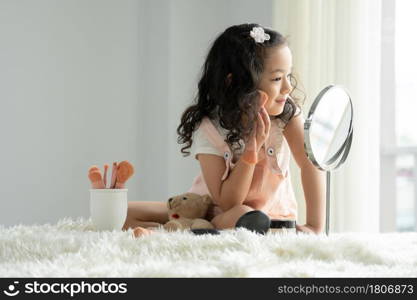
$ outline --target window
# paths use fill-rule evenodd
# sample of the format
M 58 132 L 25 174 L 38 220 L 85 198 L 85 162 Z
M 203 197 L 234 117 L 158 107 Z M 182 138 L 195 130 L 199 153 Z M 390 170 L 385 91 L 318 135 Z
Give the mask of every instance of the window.
M 417 26 L 417 19 L 414 14 L 417 9 L 417 1 L 412 0 L 392 1 L 382 1 L 382 53 L 381 78 L 382 82 L 381 93 L 382 97 L 381 110 L 381 225 L 382 231 L 417 231 L 417 127 L 414 121 L 417 116 L 417 41 L 414 37 L 413 31 Z
M 416 172 L 417 160 L 417 127 L 414 122 L 416 116 L 417 110 L 417 42 L 411 33 L 413 28 L 417 28 L 417 21 L 414 14 L 417 10 L 417 2 L 412 0 L 395 1 L 396 8 L 395 13 L 395 88 L 396 93 L 395 97 L 396 107 L 396 143 L 403 154 L 397 156 L 396 163 L 397 216 L 397 229 L 400 231 L 407 231 L 416 229 L 416 222 L 417 176 Z

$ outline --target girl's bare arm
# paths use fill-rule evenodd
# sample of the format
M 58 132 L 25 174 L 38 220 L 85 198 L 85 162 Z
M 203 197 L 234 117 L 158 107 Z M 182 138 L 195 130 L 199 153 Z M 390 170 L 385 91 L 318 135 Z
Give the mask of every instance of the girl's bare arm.
M 207 185 L 208 189 L 214 200 L 224 212 L 235 206 L 243 203 L 248 193 L 251 184 L 255 166 L 254 164 L 247 164 L 240 158 L 237 163 L 229 175 L 227 179 L 222 182 L 221 179 L 226 169 L 225 163 L 223 158 L 219 156 L 211 154 L 199 154 L 198 156 L 203 176 Z
M 304 122 L 300 114 L 297 116 L 292 118 L 284 130 L 284 135 L 290 147 L 292 153 L 297 164 L 300 168 L 303 188 L 306 204 L 306 224 L 298 227 L 300 231 L 319 233 L 323 231 L 325 222 L 325 173 L 316 168 L 307 157 L 304 150 Z

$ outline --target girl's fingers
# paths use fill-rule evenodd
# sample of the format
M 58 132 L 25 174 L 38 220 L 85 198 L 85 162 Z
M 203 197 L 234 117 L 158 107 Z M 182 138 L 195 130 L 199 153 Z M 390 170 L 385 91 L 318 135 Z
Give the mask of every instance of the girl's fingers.
M 257 120 L 254 124 L 251 134 L 251 138 L 256 138 L 257 132 Z
M 257 127 L 257 131 L 256 144 L 257 150 L 258 152 L 264 143 L 265 139 L 265 125 L 260 112 L 259 114 L 258 112 Z
M 262 108 L 263 113 L 263 117 L 265 124 L 265 135 L 268 136 L 269 134 L 269 132 L 271 127 L 271 123 L 270 118 L 265 108 Z
M 256 148 L 257 130 L 256 131 L 257 126 L 257 122 L 255 122 L 253 127 L 252 132 L 251 132 L 247 142 L 246 147 L 249 150 L 255 150 Z
M 258 113 L 257 126 L 257 136 L 258 138 L 262 138 L 263 133 L 264 135 L 265 130 L 265 126 L 262 115 L 261 113 Z

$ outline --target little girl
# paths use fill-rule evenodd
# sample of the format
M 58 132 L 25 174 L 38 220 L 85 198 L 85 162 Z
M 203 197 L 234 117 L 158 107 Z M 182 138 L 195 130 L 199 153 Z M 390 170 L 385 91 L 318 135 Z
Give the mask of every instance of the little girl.
M 183 114 L 178 128 L 179 142 L 184 145 L 180 152 L 186 155 L 190 155 L 189 149 L 200 164 L 201 174 L 196 177 L 189 192 L 201 194 L 210 194 L 215 205 L 207 217 L 217 229 L 234 228 L 241 218 L 254 210 L 262 212 L 272 219 L 287 220 L 297 220 L 297 207 L 290 179 L 289 168 L 290 150 L 301 172 L 301 177 L 306 203 L 307 216 L 305 225 L 297 225 L 297 231 L 319 233 L 323 231 L 325 210 L 324 183 L 324 175 L 308 159 L 304 152 L 303 120 L 297 100 L 293 95 L 292 55 L 284 37 L 277 32 L 256 24 L 243 24 L 230 27 L 217 37 L 208 53 L 202 72 L 195 104 L 187 108 Z M 155 227 L 168 221 L 166 202 L 129 202 L 127 219 L 124 228 L 146 227 Z

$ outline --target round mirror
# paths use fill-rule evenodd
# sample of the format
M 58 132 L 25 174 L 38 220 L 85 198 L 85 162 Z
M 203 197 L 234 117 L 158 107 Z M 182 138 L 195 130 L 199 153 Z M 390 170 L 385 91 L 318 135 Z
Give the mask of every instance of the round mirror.
M 335 169 L 343 163 L 348 153 L 351 142 L 353 130 L 353 106 L 349 95 L 345 89 L 339 86 L 332 85 L 323 89 L 316 98 L 311 107 L 305 125 L 305 146 L 307 155 L 312 162 L 319 168 L 327 171 Z
M 307 118 L 304 124 L 304 143 L 306 154 L 313 164 L 322 170 L 326 171 L 326 234 L 329 235 L 330 205 L 330 179 L 331 171 L 339 167 L 347 158 L 353 138 L 353 106 L 349 95 L 345 89 L 340 86 L 330 85 L 323 89 L 316 98 L 311 107 Z

